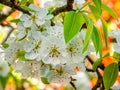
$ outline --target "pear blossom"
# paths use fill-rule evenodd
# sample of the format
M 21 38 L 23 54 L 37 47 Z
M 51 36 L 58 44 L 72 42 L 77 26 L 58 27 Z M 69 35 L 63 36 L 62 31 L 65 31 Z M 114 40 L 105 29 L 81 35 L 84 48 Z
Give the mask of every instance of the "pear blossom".
M 90 86 L 90 82 L 87 76 L 84 72 L 81 72 L 77 73 L 77 74 L 72 76 L 73 80 L 74 79 L 76 80 L 72 81 L 74 84 L 77 90 L 91 90 Z
M 37 31 L 34 32 L 32 32 L 32 34 L 29 39 L 29 41 L 26 45 L 25 43 L 24 50 L 26 51 L 25 58 L 30 59 L 32 60 L 37 58 L 38 57 L 40 53 L 40 51 L 41 47 L 40 49 L 42 41 L 41 34 L 41 33 Z
M 67 58 L 66 57 L 65 42 L 62 40 L 58 38 L 56 38 L 53 36 L 48 36 L 46 40 L 43 41 L 43 46 L 40 47 L 42 47 L 41 52 L 42 50 L 42 61 L 46 64 L 52 64 L 53 65 L 62 64 L 66 63 Z
M 22 74 L 22 77 L 25 78 L 31 77 L 32 78 L 38 78 L 39 80 L 40 74 L 40 62 L 36 61 L 27 61 L 29 62 L 25 62 L 23 65 L 23 66 L 19 72 L 23 73 Z
M 70 61 L 67 63 L 78 63 L 82 62 L 85 57 L 82 53 L 83 44 L 83 40 L 81 39 L 79 35 L 77 35 L 67 44 L 66 48 L 68 56 Z
M 13 65 L 15 62 L 15 60 L 19 59 L 18 56 L 19 52 L 21 52 L 23 50 L 21 46 L 23 46 L 21 44 L 16 42 L 17 43 L 13 43 L 9 44 L 9 47 L 4 50 L 5 54 L 5 60 L 9 63 Z
M 56 65 L 56 68 L 55 66 L 53 71 L 52 69 L 47 75 L 48 79 L 49 82 L 58 83 L 64 83 L 65 84 L 70 82 L 71 80 L 71 76 L 76 74 L 72 66 L 70 65 Z

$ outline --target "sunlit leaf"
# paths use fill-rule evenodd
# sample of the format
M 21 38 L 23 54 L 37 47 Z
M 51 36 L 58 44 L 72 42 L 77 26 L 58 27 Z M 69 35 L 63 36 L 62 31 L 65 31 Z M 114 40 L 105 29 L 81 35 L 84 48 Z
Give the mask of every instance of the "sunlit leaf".
M 104 4 L 102 4 L 102 8 L 108 12 L 116 19 L 118 19 L 118 16 L 117 15 L 111 8 Z
M 89 5 L 89 7 L 96 19 L 99 19 L 101 14 L 101 12 L 99 12 L 98 8 L 94 7 L 96 6 Z
M 102 3 L 101 0 L 93 0 L 93 1 L 96 6 L 98 10 L 96 11 L 100 10 L 99 11 L 101 15 L 102 11 L 101 7 Z
M 21 0 L 20 4 L 23 5 L 25 5 L 27 1 L 28 0 Z
M 41 81 L 45 84 L 49 84 L 48 79 L 44 77 L 41 77 Z
M 96 52 L 97 54 L 99 52 L 101 58 L 102 56 L 102 42 L 99 30 L 94 26 L 93 28 L 92 39 Z
M 118 74 L 118 64 L 117 63 L 113 63 L 109 65 L 105 68 L 103 76 L 103 82 L 106 90 L 110 90 L 109 89 L 115 82 L 117 78 Z
M 84 53 L 87 49 L 89 42 L 90 41 L 93 30 L 93 22 L 91 18 L 84 14 L 83 15 L 83 16 L 87 25 L 87 30 L 84 42 L 84 47 L 83 45 L 82 53 Z
M 102 24 L 104 35 L 106 46 L 108 49 L 108 34 L 107 23 L 103 20 L 102 19 Z
M 68 15 L 65 16 L 64 23 L 64 34 L 65 42 L 68 43 L 80 30 L 82 26 L 84 20 L 82 14 L 78 12 L 74 12 L 72 11 L 66 14 Z
M 94 62 L 92 67 L 95 72 L 98 66 L 99 64 L 100 66 L 101 60 L 99 59 Z

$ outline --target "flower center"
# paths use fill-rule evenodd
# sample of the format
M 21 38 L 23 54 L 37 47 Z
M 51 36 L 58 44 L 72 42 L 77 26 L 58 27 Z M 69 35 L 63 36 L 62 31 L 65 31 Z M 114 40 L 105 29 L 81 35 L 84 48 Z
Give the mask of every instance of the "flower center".
M 51 48 L 50 52 L 50 56 L 53 57 L 57 57 L 61 54 L 60 53 L 57 49 L 59 49 L 55 46 Z

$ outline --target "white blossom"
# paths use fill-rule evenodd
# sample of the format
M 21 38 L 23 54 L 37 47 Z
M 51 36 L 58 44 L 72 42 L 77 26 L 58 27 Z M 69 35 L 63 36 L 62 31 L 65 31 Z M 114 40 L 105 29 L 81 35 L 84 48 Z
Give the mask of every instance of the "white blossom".
M 37 58 L 39 56 L 42 42 L 41 33 L 37 31 L 33 32 L 32 33 L 32 34 L 30 38 L 29 37 L 29 41 L 24 47 L 25 52 L 26 50 L 25 58 L 30 59 L 32 60 Z M 39 60 L 41 60 L 40 58 Z
M 77 89 L 78 90 L 91 90 L 90 87 L 90 82 L 87 76 L 84 72 L 79 72 L 79 73 L 75 75 L 74 74 L 72 78 L 76 80 L 74 81 L 72 81 Z
M 77 36 L 76 36 L 68 43 L 66 48 L 68 55 L 69 60 L 71 60 L 67 63 L 78 63 L 83 62 L 83 60 L 85 57 L 86 56 L 82 54 L 83 42 L 83 41 L 78 34 Z
M 41 52 L 42 50 L 42 56 L 43 58 L 42 59 L 45 64 L 53 64 L 51 65 L 64 64 L 65 63 L 67 59 L 66 58 L 65 43 L 65 41 L 64 43 L 61 39 L 57 38 L 53 37 L 55 36 L 49 36 L 51 37 L 46 37 L 47 39 L 43 41 L 43 44 Z
M 73 68 L 74 67 L 72 67 L 69 65 L 58 65 L 53 69 L 55 70 L 51 70 L 48 74 L 48 81 L 55 83 L 64 83 L 65 84 L 70 82 L 71 80 L 71 76 L 76 74 Z

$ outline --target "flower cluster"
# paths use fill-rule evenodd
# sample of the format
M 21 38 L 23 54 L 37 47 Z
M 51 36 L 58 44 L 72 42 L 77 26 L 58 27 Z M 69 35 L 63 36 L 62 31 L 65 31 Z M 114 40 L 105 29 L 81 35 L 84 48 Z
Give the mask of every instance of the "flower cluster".
M 89 50 L 84 53 L 82 53 L 84 39 L 85 31 L 83 30 L 76 35 L 73 39 L 66 44 L 64 40 L 64 33 L 63 24 L 61 21 L 53 26 L 51 26 L 51 22 L 55 22 L 54 21 L 53 15 L 46 9 L 42 8 L 40 8 L 32 4 L 28 7 L 32 10 L 30 11 L 31 15 L 23 14 L 20 18 L 20 22 L 18 22 L 17 27 L 18 25 L 18 29 L 6 42 L 9 46 L 4 48 L 5 52 L 5 60 L 9 62 L 8 63 L 14 67 L 16 72 L 21 72 L 21 73 L 24 78 L 29 77 L 37 77 L 37 78 L 41 77 L 41 78 L 45 77 L 49 82 L 60 83 L 69 83 L 71 80 L 72 76 L 76 74 L 75 70 L 73 70 L 77 67 L 80 70 L 84 71 L 85 69 L 84 61 L 85 57 L 89 54 Z

